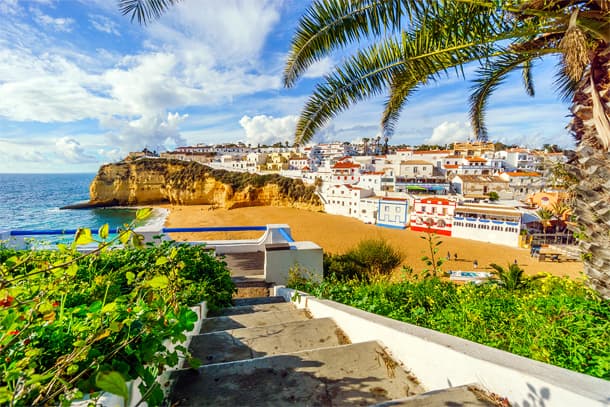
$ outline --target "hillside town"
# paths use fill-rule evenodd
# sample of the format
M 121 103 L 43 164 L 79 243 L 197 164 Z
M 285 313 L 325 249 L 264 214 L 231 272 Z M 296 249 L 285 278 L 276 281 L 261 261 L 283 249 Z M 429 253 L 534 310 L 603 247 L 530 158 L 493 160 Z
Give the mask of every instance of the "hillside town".
M 199 162 L 216 169 L 263 174 L 276 173 L 314 185 L 327 213 L 351 217 L 383 227 L 407 229 L 506 245 L 513 247 L 529 247 L 535 252 L 537 247 L 550 244 L 567 245 L 574 243 L 573 235 L 568 229 L 569 218 L 568 199 L 564 181 L 556 176 L 556 170 L 566 163 L 567 157 L 555 148 L 536 150 L 506 146 L 489 142 L 465 142 L 452 144 L 443 149 L 431 146 L 396 148 L 380 143 L 378 139 L 364 139 L 361 143 L 335 142 L 296 147 L 280 144 L 254 147 L 245 144 L 203 145 L 180 147 L 173 151 L 157 154 L 148 150 L 130 154 L 129 159 L 154 156 Z

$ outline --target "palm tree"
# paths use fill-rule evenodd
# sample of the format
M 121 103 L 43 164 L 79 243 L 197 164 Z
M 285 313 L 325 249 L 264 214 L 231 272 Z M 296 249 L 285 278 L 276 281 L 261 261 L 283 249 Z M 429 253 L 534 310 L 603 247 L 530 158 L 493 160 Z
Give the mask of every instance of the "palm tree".
M 511 291 L 526 287 L 530 280 L 523 276 L 524 270 L 520 268 L 518 264 L 509 264 L 507 269 L 497 264 L 493 263 L 489 265 L 495 270 L 492 274 L 496 276 L 498 281 L 498 284 Z
M 544 235 L 546 236 L 546 232 L 548 227 L 550 227 L 552 223 L 551 222 L 554 216 L 553 212 L 545 208 L 541 208 L 536 211 L 536 215 L 539 217 L 541 225 L 542 225 Z M 546 238 L 545 239 L 545 244 L 546 242 Z
M 571 212 L 571 208 L 564 202 L 559 200 L 553 204 L 550 209 L 550 210 L 554 216 L 563 221 L 567 220 Z
M 365 156 L 368 155 L 368 143 L 370 140 L 371 139 L 366 137 L 362 139 L 363 141 L 364 147 L 363 145 L 364 150 L 364 154 Z
M 610 214 L 606 208 L 610 198 L 610 189 L 605 186 L 610 174 L 609 148 L 610 144 L 610 4 L 607 0 L 389 0 L 330 1 L 317 0 L 308 8 L 296 29 L 284 72 L 284 85 L 292 87 L 309 66 L 334 51 L 358 43 L 363 45 L 317 85 L 302 111 L 296 130 L 295 142 L 307 142 L 318 130 L 339 113 L 359 101 L 388 92 L 381 124 L 385 134 L 391 134 L 402 109 L 415 92 L 425 84 L 442 79 L 449 70 L 462 76 L 465 64 L 477 61 L 481 62 L 470 98 L 472 128 L 478 141 L 488 139 L 484 113 L 489 97 L 511 72 L 520 70 L 527 94 L 534 95 L 532 66 L 540 57 L 560 55 L 556 85 L 561 96 L 572 102 L 570 129 L 577 142 L 576 158 L 570 168 L 580 182 L 574 189 L 575 213 L 581 226 L 588 230 L 588 239 L 579 242 L 586 255 L 585 266 L 591 285 L 605 297 L 610 297 Z
M 357 43 L 367 44 L 326 76 L 324 82 L 317 85 L 302 111 L 295 134 L 295 144 L 305 143 L 332 118 L 358 101 L 389 92 L 381 122 L 384 133 L 390 135 L 407 100 L 423 85 L 439 80 L 450 70 L 462 76 L 464 65 L 477 61 L 482 62 L 470 101 L 472 127 L 478 140 L 487 140 L 484 111 L 489 97 L 511 72 L 520 69 L 527 94 L 534 95 L 532 65 L 541 57 L 558 54 L 562 60 L 558 67 L 557 87 L 561 95 L 572 103 L 570 129 L 577 142 L 576 157 L 570 170 L 580 182 L 574 189 L 574 213 L 589 237 L 580 243 L 590 284 L 604 297 L 610 297 L 610 217 L 607 207 L 610 197 L 610 189 L 605 186 L 610 174 L 610 46 L 610 1 L 601 0 L 315 0 L 299 22 L 284 71 L 284 84 L 292 87 L 306 69 L 333 51 Z M 180 0 L 118 0 L 121 11 L 144 24 L 160 15 L 165 9 Z

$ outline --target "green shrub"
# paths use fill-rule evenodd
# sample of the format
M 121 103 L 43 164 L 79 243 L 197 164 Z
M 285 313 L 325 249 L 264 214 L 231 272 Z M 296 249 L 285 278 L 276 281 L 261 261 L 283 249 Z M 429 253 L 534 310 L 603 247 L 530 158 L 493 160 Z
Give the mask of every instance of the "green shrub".
M 493 282 L 481 285 L 468 284 L 460 285 L 434 278 L 394 283 L 381 280 L 370 282 L 360 280 L 340 281 L 331 277 L 320 283 L 300 281 L 295 287 L 305 292 L 399 320 L 439 331 L 537 360 L 608 380 L 610 375 L 610 301 L 602 299 L 582 282 L 551 276 L 534 280 L 518 290 L 508 290 Z
M 388 275 L 396 267 L 401 264 L 404 256 L 400 251 L 392 247 L 387 241 L 378 239 L 369 239 L 360 241 L 357 246 L 346 254 L 352 261 L 360 266 L 366 273 L 369 277 L 374 276 Z
M 22 251 L 0 248 L 0 345 L 3 356 L 0 360 L 0 405 L 51 405 L 66 404 L 87 394 L 94 397 L 102 390 L 109 390 L 107 384 L 110 379 L 114 384 L 111 391 L 124 396 L 125 380 L 141 378 L 140 392 L 145 394 L 149 405 L 160 405 L 164 394 L 155 379 L 168 366 L 176 366 L 180 356 L 189 357 L 186 349 L 179 347 L 170 352 L 165 346 L 165 341 L 178 342 L 185 339 L 184 332 L 192 329 L 197 316 L 188 306 L 206 300 L 212 309 L 229 305 L 234 288 L 227 265 L 214 258 L 200 246 L 164 242 L 157 246 L 139 249 L 133 248 L 107 250 L 104 246 L 92 254 L 84 255 L 64 246 L 55 251 Z

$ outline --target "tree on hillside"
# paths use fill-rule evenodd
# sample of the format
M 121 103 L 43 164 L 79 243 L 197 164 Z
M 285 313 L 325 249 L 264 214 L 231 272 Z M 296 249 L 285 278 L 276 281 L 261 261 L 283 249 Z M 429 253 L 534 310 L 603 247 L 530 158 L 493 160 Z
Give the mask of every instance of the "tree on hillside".
M 609 148 L 610 144 L 610 2 L 605 0 L 405 0 L 315 0 L 299 22 L 284 71 L 284 84 L 290 88 L 311 65 L 338 49 L 358 44 L 363 46 L 339 65 L 318 84 L 302 111 L 295 134 L 295 144 L 308 142 L 318 130 L 339 113 L 358 101 L 389 92 L 381 122 L 385 134 L 391 134 L 402 108 L 420 87 L 443 78 L 448 71 L 463 75 L 463 65 L 477 61 L 482 62 L 470 100 L 472 127 L 478 140 L 487 140 L 484 112 L 490 95 L 514 71 L 520 71 L 527 94 L 534 95 L 532 66 L 541 56 L 560 55 L 556 86 L 561 95 L 572 102 L 570 128 L 578 146 L 571 170 L 580 181 L 574 188 L 574 212 L 588 237 L 580 242 L 590 283 L 605 297 L 610 297 L 610 212 L 607 204 L 610 200 L 610 188 L 604 187 L 610 176 Z M 143 23 L 155 18 L 178 0 L 118 0 L 122 12 Z

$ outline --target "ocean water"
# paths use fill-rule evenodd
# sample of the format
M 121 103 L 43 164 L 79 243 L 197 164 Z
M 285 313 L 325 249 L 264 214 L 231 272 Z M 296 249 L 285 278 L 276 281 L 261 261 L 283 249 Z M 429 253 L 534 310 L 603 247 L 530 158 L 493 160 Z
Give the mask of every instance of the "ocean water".
M 88 227 L 95 230 L 107 222 L 112 229 L 130 222 L 135 218 L 135 209 L 121 208 L 101 208 L 77 210 L 59 210 L 61 206 L 87 201 L 89 197 L 89 185 L 96 174 L 0 174 L 0 230 L 19 230 L 64 229 L 75 229 L 81 227 Z

